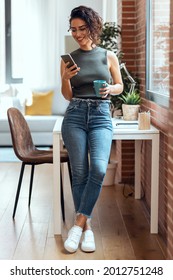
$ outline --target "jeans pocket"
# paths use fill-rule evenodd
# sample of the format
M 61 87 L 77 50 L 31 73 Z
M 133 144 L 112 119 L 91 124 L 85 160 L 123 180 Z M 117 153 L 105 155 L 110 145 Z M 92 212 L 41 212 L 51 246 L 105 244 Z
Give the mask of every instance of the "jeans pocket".
M 107 103 L 105 102 L 106 103 L 102 102 L 104 103 L 99 104 L 98 109 L 99 112 L 103 115 L 111 116 L 110 115 L 110 107 L 109 103 Z
M 78 108 L 79 104 L 74 102 L 70 102 L 70 103 L 67 108 L 66 111 L 66 113 L 71 112 Z

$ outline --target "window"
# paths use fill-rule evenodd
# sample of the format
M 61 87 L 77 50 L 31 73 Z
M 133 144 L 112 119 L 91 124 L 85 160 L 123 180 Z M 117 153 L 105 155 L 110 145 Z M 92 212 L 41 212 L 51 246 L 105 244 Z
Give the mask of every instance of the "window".
M 5 7 L 4 0 L 0 0 L 0 84 L 4 84 L 5 82 Z
M 12 64 L 12 76 L 14 79 L 18 79 L 22 77 L 23 77 L 23 54 L 24 26 L 24 17 L 23 19 L 25 1 L 21 0 L 11 0 L 11 44 Z
M 169 38 L 170 18 L 169 13 L 170 15 L 170 0 L 147 0 L 147 39 L 146 62 L 147 60 L 146 68 L 147 70 L 146 77 L 147 85 L 146 83 L 147 94 L 147 98 L 159 104 L 160 105 L 168 107 L 169 103 Z
M 23 28 L 22 19 L 23 21 L 22 14 L 22 9 L 23 7 L 22 0 L 5 0 L 5 30 L 6 38 L 5 42 L 6 50 L 6 83 L 21 83 L 22 81 L 22 75 L 23 71 L 22 67 L 23 63 L 22 48 L 22 38 L 23 40 L 22 32 Z

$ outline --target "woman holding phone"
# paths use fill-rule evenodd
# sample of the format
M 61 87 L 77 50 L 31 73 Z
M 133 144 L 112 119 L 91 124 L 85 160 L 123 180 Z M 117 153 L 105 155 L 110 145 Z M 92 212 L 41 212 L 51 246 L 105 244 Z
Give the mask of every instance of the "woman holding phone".
M 102 20 L 98 13 L 91 8 L 83 6 L 78 6 L 71 11 L 69 23 L 70 30 L 74 39 L 78 43 L 79 48 L 71 53 L 72 57 L 76 64 L 68 68 L 69 63 L 62 60 L 61 63 L 62 94 L 70 102 L 65 114 L 62 126 L 62 134 L 64 142 L 69 154 L 72 173 L 72 191 L 76 214 L 74 225 L 69 231 L 67 239 L 63 245 L 68 252 L 73 253 L 78 249 L 81 238 L 82 238 L 81 249 L 86 252 L 92 252 L 96 250 L 94 235 L 91 225 L 91 218 L 93 209 L 99 196 L 106 171 L 109 158 L 112 140 L 112 123 L 110 113 L 110 95 L 120 94 L 123 90 L 123 85 L 118 60 L 115 54 L 97 46 L 102 30 Z M 94 93 L 93 80 L 105 80 L 106 84 L 100 90 L 100 98 Z

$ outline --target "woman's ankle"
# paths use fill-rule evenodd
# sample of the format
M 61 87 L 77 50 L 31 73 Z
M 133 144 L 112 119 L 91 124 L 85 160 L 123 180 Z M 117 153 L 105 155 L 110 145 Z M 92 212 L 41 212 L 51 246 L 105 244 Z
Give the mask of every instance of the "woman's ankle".
M 92 230 L 91 223 L 91 218 L 87 218 L 85 225 L 83 230 L 85 231 L 88 230 Z
M 75 225 L 76 225 L 82 228 L 83 229 L 84 229 L 86 224 L 87 218 L 85 215 L 81 214 L 77 214 L 76 216 Z

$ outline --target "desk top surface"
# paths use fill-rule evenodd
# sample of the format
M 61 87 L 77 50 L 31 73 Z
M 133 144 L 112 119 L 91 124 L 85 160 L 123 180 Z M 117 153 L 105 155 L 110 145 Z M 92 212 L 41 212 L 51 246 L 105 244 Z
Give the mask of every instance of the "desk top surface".
M 159 130 L 153 126 L 151 124 L 150 130 L 139 130 L 138 127 L 138 121 L 125 121 L 121 119 L 112 118 L 113 130 L 113 134 L 116 135 L 120 134 L 123 135 L 140 135 L 159 134 Z M 61 127 L 63 119 L 63 116 L 58 116 L 52 133 L 59 134 L 61 133 Z

